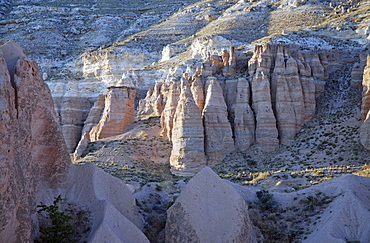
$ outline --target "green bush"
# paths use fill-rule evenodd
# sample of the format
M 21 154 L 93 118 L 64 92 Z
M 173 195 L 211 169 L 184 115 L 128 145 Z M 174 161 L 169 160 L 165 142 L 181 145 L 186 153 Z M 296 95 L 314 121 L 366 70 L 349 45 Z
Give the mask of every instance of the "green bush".
M 40 232 L 41 234 L 39 238 L 36 242 L 61 243 L 66 243 L 77 242 L 76 237 L 75 239 L 76 230 L 72 225 L 68 223 L 72 217 L 67 215 L 63 212 L 59 211 L 58 203 L 63 200 L 60 195 L 54 198 L 53 204 L 48 206 L 44 205 L 42 202 L 36 207 L 41 208 L 36 212 L 40 213 L 45 212 L 49 215 L 48 216 L 51 221 L 51 226 L 40 228 Z

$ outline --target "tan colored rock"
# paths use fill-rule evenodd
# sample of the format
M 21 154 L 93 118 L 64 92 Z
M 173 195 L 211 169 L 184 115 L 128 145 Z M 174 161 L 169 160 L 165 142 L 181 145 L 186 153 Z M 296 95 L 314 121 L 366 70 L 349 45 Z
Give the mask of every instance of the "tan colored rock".
M 311 75 L 311 68 L 308 63 L 305 62 L 302 52 L 299 49 L 296 54 L 296 56 L 293 56 L 297 64 L 300 75 L 300 83 L 301 81 L 303 95 L 304 103 L 303 117 L 302 118 L 304 123 L 311 119 L 315 113 L 316 109 L 316 99 L 315 90 L 316 88 L 314 79 Z
M 302 52 L 305 60 L 305 62 L 309 64 L 311 68 L 311 72 L 312 72 L 310 76 L 313 76 L 315 79 L 315 90 L 316 98 L 320 96 L 324 90 L 325 86 L 325 69 L 322 63 L 321 62 L 319 54 L 315 51 L 309 50 L 307 50 Z
M 169 139 L 171 139 L 172 135 L 173 121 L 177 106 L 177 105 L 181 91 L 181 83 L 178 81 L 174 82 L 172 82 L 169 86 L 168 93 L 166 96 L 166 104 L 162 113 L 161 118 L 161 128 L 162 126 L 161 136 L 165 136 Z
M 249 61 L 249 69 L 248 67 L 249 74 L 252 78 L 251 82 L 252 96 L 252 108 L 255 114 L 256 120 L 256 124 L 255 137 L 257 146 L 266 151 L 273 151 L 279 146 L 278 133 L 276 125 L 276 119 L 272 107 L 272 101 L 270 85 L 270 72 L 272 60 L 273 46 L 266 45 L 264 46 L 256 46 L 253 57 Z
M 81 135 L 84 124 L 85 119 L 87 118 L 88 112 L 91 106 L 89 99 L 82 97 L 69 96 L 65 96 L 60 99 L 61 100 L 60 105 L 60 109 L 57 109 L 58 114 L 60 119 L 60 123 L 65 141 L 69 152 L 73 152 L 75 149 L 81 137 Z M 55 99 L 56 102 L 59 99 Z
M 209 77 L 206 83 L 206 95 L 205 104 L 202 115 L 205 133 L 205 151 L 208 158 L 208 165 L 214 165 L 218 163 L 224 159 L 225 155 L 234 150 L 234 142 L 232 137 L 232 133 L 231 126 L 228 119 L 227 107 L 223 96 L 223 92 L 221 87 L 217 79 L 213 77 Z
M 95 141 L 99 139 L 105 138 L 123 133 L 130 124 L 134 122 L 134 112 L 135 89 L 130 88 L 126 87 L 111 87 L 106 94 L 104 111 L 100 121 L 90 132 L 90 140 Z
M 0 155 L 1 162 L 0 193 L 0 215 L 2 219 L 0 225 L 0 242 L 32 242 L 36 225 L 36 201 L 40 194 L 40 190 L 46 187 L 54 188 L 63 185 L 70 165 L 70 161 L 55 111 L 49 88 L 43 81 L 36 63 L 28 59 L 21 47 L 12 41 L 0 46 Z
M 302 111 L 304 108 L 304 102 L 301 84 L 300 83 L 298 69 L 296 61 L 294 59 L 289 57 L 288 50 L 283 46 L 278 46 L 277 49 L 274 68 L 272 76 L 271 83 L 273 98 L 273 105 L 275 112 L 280 141 L 280 143 L 284 144 L 292 140 L 302 125 Z
M 225 50 L 223 52 L 222 58 L 224 63 L 222 73 L 223 71 L 223 75 L 226 77 L 234 76 L 236 72 L 236 64 L 237 62 L 236 57 L 236 53 L 233 47 L 230 47 L 230 48 L 229 52 Z
M 174 116 L 172 134 L 172 141 L 173 147 L 170 158 L 171 170 L 173 174 L 184 176 L 192 176 L 198 172 L 206 165 L 207 161 L 204 149 L 204 131 L 201 113 L 192 96 L 189 86 L 186 82 L 182 81 L 182 88 L 179 101 L 177 105 L 176 112 Z
M 251 93 L 249 81 L 244 78 L 239 78 L 237 85 L 237 98 L 234 112 L 235 116 L 234 121 L 234 131 L 235 143 L 236 147 L 240 150 L 246 150 L 254 143 L 255 139 L 254 130 L 255 132 L 255 117 L 250 105 Z
M 160 116 L 164 109 L 164 98 L 162 92 L 161 94 L 161 89 L 162 83 L 158 82 L 157 82 L 154 87 L 151 87 L 147 93 L 145 99 L 140 100 L 139 103 L 137 115 L 137 118 L 141 119 L 146 117 L 150 115 Z
M 195 76 L 193 79 L 193 81 L 191 84 L 191 92 L 194 100 L 200 111 L 201 113 L 203 109 L 205 102 L 204 85 L 203 80 L 199 77 Z
M 79 158 L 84 152 L 91 141 L 90 138 L 90 132 L 99 122 L 103 113 L 105 105 L 105 96 L 103 95 L 99 95 L 97 101 L 95 102 L 93 107 L 92 107 L 86 120 L 85 120 L 81 138 L 74 152 L 74 158 L 75 160 Z
M 212 242 L 216 243 L 237 242 L 258 242 L 256 230 L 249 218 L 248 207 L 243 199 L 230 184 L 219 178 L 209 167 L 205 167 L 194 177 L 189 182 L 175 202 L 167 211 L 166 234 L 166 242 Z

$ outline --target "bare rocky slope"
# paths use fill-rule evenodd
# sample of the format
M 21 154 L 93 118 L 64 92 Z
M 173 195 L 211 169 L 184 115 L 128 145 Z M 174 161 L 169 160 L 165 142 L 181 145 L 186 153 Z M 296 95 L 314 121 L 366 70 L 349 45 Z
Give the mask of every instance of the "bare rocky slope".
M 29 56 L 40 65 L 41 77 L 49 86 L 68 151 L 76 163 L 92 162 L 125 182 L 135 192 L 136 202 L 145 219 L 144 232 L 151 242 L 174 242 L 178 239 L 197 239 L 205 234 L 192 217 L 186 218 L 184 225 L 175 225 L 182 220 L 173 216 L 172 211 L 181 214 L 197 205 L 185 204 L 181 191 L 188 195 L 197 194 L 197 190 L 210 190 L 199 185 L 199 179 L 191 183 L 191 188 L 184 189 L 190 177 L 209 165 L 221 179 L 228 179 L 248 204 L 250 221 L 261 230 L 262 237 L 255 236 L 249 241 L 282 242 L 328 242 L 369 241 L 368 229 L 362 227 L 367 223 L 367 179 L 347 174 L 368 175 L 370 130 L 369 126 L 370 30 L 370 2 L 365 0 L 217 0 L 195 1 L 74 1 L 0 0 L 0 37 L 2 41 L 13 39 L 25 49 Z M 164 235 L 177 227 L 188 234 L 189 238 L 168 237 Z M 166 211 L 173 202 L 173 207 L 167 212 L 172 221 L 166 221 Z M 344 207 L 348 209 L 343 218 L 339 213 Z M 252 230 L 237 234 L 248 235 Z M 248 229 L 255 228 L 246 222 Z

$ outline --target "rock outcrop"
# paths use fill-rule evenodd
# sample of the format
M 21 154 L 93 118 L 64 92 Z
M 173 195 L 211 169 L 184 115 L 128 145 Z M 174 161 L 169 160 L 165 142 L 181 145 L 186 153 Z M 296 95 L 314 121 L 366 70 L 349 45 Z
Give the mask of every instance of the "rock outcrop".
M 74 158 L 77 159 L 82 155 L 91 141 L 90 136 L 90 131 L 91 131 L 93 127 L 97 126 L 100 120 L 104 110 L 105 106 L 105 96 L 103 95 L 99 95 L 96 101 L 90 111 L 89 114 L 84 123 L 82 134 L 81 138 L 74 152 Z
M 243 78 L 240 78 L 237 83 L 237 96 L 234 111 L 233 110 L 234 116 L 234 124 L 235 144 L 237 149 L 241 150 L 245 150 L 249 148 L 253 144 L 255 140 L 255 119 L 253 111 L 250 105 L 251 96 L 251 92 L 250 85 L 247 79 Z
M 207 160 L 206 160 L 204 148 L 204 130 L 202 122 L 201 113 L 193 98 L 186 80 L 181 82 L 182 89 L 179 100 L 176 108 L 176 112 L 174 116 L 174 126 L 172 130 L 172 138 L 173 148 L 171 153 L 170 162 L 173 173 L 185 176 L 188 175 L 193 175 L 206 165 Z
M 56 188 L 64 185 L 71 164 L 54 108 L 49 88 L 42 80 L 36 62 L 29 60 L 22 48 L 12 41 L 0 46 L 0 131 L 0 149 L 1 165 L 0 215 L 2 219 L 0 225 L 0 242 L 32 242 L 35 228 L 36 201 L 44 187 Z
M 59 194 L 69 203 L 86 208 L 92 212 L 90 235 L 85 236 L 88 242 L 114 241 L 119 242 L 149 242 L 145 236 L 140 230 L 142 223 L 138 213 L 133 195 L 123 182 L 102 171 L 92 164 L 80 166 L 72 165 L 57 117 L 49 89 L 42 79 L 36 62 L 29 60 L 22 48 L 12 41 L 0 46 L 0 156 L 2 164 L 0 171 L 1 175 L 0 198 L 0 242 L 32 242 L 38 236 L 39 222 L 36 213 L 36 205 L 41 202 L 47 205 L 51 204 L 54 198 Z
M 67 202 L 79 205 L 83 205 L 89 209 L 92 213 L 92 220 L 91 233 L 89 237 L 89 242 L 102 242 L 106 241 L 127 242 L 149 242 L 143 233 L 138 229 L 143 227 L 143 223 L 136 207 L 135 199 L 133 195 L 126 185 L 120 180 L 106 173 L 91 163 L 80 166 L 74 166 L 70 171 L 68 183 L 65 193 Z
M 202 114 L 204 127 L 205 137 L 204 146 L 208 159 L 208 165 L 212 166 L 216 164 L 221 161 L 225 156 L 225 155 L 234 150 L 234 142 L 232 136 L 232 132 L 231 128 L 230 123 L 228 119 L 227 107 L 223 96 L 223 92 L 218 80 L 215 78 L 209 77 L 205 85 L 206 93 L 205 103 L 204 108 Z
M 205 167 L 193 178 L 189 182 L 175 202 L 167 211 L 166 234 L 166 242 L 258 242 L 258 233 L 249 218 L 248 207 L 243 199 L 231 185 L 221 179 L 209 167 Z
M 90 133 L 90 140 L 95 141 L 99 139 L 106 138 L 112 136 L 117 135 L 125 131 L 125 130 L 130 124 L 134 122 L 135 108 L 134 110 L 135 89 L 126 87 L 110 87 L 106 95 L 105 100 L 105 106 L 102 117 L 97 125 L 93 127 Z
M 252 53 L 239 53 L 240 59 L 233 48 L 228 51 L 224 50 L 220 56 L 207 54 L 201 68 L 196 68 L 192 76 L 187 71 L 192 68 L 180 68 L 176 70 L 187 70 L 183 73 L 178 74 L 162 83 L 160 88 L 156 85 L 140 103 L 138 114 L 159 113 L 158 103 L 165 105 L 161 115 L 162 135 L 172 139 L 175 127 L 177 133 L 189 128 L 176 124 L 174 118 L 180 97 L 181 87 L 179 79 L 185 80 L 190 86 L 192 98 L 202 114 L 202 120 L 204 131 L 204 150 L 207 157 L 207 165 L 211 166 L 222 161 L 227 154 L 236 149 L 245 150 L 253 145 L 265 151 L 273 151 L 278 148 L 280 144 L 286 144 L 293 140 L 302 125 L 315 115 L 316 99 L 323 91 L 329 68 L 334 69 L 329 63 L 326 51 L 306 50 L 295 45 L 270 44 L 256 45 Z M 171 163 L 176 164 L 173 156 Z M 198 115 L 189 115 L 193 119 Z

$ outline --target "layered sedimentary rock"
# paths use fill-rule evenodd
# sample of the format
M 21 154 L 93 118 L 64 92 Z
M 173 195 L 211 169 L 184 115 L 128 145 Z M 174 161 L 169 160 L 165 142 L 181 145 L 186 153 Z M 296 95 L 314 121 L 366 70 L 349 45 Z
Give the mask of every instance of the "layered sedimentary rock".
M 253 57 L 249 61 L 248 73 L 251 78 L 252 96 L 252 108 L 255 113 L 256 124 L 255 137 L 257 146 L 263 147 L 266 151 L 270 151 L 276 149 L 279 143 L 278 136 L 278 132 L 276 124 L 276 118 L 272 106 L 273 98 L 276 97 L 272 92 L 272 86 L 270 83 L 270 71 L 273 60 L 273 55 L 275 46 L 268 45 L 266 46 L 256 46 Z
M 91 107 L 91 103 L 88 98 L 79 97 L 77 90 L 75 95 L 70 90 L 67 95 L 60 99 L 60 107 L 56 109 L 57 113 L 59 117 L 63 135 L 65 139 L 68 151 L 69 152 L 73 152 L 77 144 L 80 139 L 85 120 L 88 114 Z M 54 99 L 55 103 L 59 99 Z
M 35 225 L 36 201 L 41 189 L 45 187 L 56 188 L 63 185 L 70 165 L 70 161 L 55 111 L 49 88 L 42 80 L 36 63 L 28 59 L 22 48 L 12 41 L 10 41 L 0 47 L 0 133 L 0 149 L 1 165 L 0 215 L 2 219 L 0 225 L 0 242 L 32 242 Z
M 209 167 L 205 167 L 193 178 L 189 182 L 175 202 L 167 211 L 166 234 L 166 242 L 258 242 L 258 234 L 249 217 L 248 208 L 244 200 L 231 185 L 227 183 L 217 176 Z
M 147 93 L 146 98 L 142 100 L 140 100 L 138 110 L 137 117 L 139 118 L 143 118 L 149 115 L 160 116 L 164 108 L 163 94 L 162 94 L 160 90 L 161 90 L 162 83 L 159 82 L 154 85 L 156 86 L 151 87 Z
M 103 113 L 105 105 L 105 96 L 103 95 L 99 95 L 97 100 L 94 104 L 94 105 L 91 109 L 88 116 L 85 120 L 81 138 L 74 152 L 74 158 L 76 159 L 80 157 L 86 149 L 88 145 L 89 142 L 91 142 L 90 136 L 90 132 L 94 126 L 98 125 L 99 122 Z
M 205 105 L 202 114 L 205 133 L 205 139 L 204 143 L 205 151 L 208 157 L 208 164 L 211 165 L 217 164 L 219 162 L 225 157 L 225 155 L 234 150 L 234 142 L 232 138 L 232 133 L 231 126 L 228 119 L 227 107 L 223 95 L 222 89 L 217 79 L 212 77 L 209 77 L 206 83 L 206 94 Z
M 172 138 L 171 138 L 173 146 L 170 159 L 170 163 L 174 174 L 185 175 L 193 175 L 206 165 L 207 160 L 206 160 L 204 148 L 204 130 L 202 120 L 201 113 L 193 98 L 186 80 L 181 83 L 182 88 L 179 101 L 176 108 L 176 112 L 174 116 L 174 126 L 172 130 Z
M 186 80 L 190 86 L 192 97 L 202 114 L 202 119 L 204 130 L 204 149 L 209 165 L 213 165 L 222 161 L 226 154 L 236 149 L 245 150 L 254 145 L 265 151 L 273 151 L 281 144 L 289 143 L 300 129 L 315 113 L 316 99 L 323 91 L 329 68 L 335 69 L 329 62 L 328 55 L 325 51 L 308 50 L 294 45 L 265 44 L 256 46 L 252 53 L 244 53 L 244 57 L 238 65 L 237 55 L 232 47 L 229 51 L 224 50 L 221 56 L 207 54 L 201 68 L 197 68 L 192 76 L 185 72 L 182 77 L 174 78 L 163 83 L 160 89 L 154 87 L 155 92 L 151 90 L 146 99 L 142 101 L 146 110 L 154 111 L 158 98 L 165 103 L 165 107 L 161 115 L 162 135 L 172 139 L 175 125 L 177 134 L 181 130 L 181 125 L 177 126 L 174 116 L 178 104 L 181 87 L 178 79 Z M 243 74 L 240 69 L 248 71 Z
M 237 149 L 241 150 L 245 150 L 249 148 L 253 144 L 255 140 L 255 120 L 253 111 L 250 105 L 251 93 L 250 85 L 247 79 L 243 78 L 240 78 L 237 83 L 237 95 L 235 107 L 233 112 L 234 114 L 234 124 L 235 144 Z
M 172 137 L 173 121 L 181 91 L 181 85 L 180 81 L 174 81 L 169 84 L 167 83 L 162 86 L 163 92 L 166 98 L 166 103 L 163 111 L 161 115 L 161 125 L 162 129 L 161 134 L 163 136 L 167 136 L 167 138 L 172 139 Z
M 120 134 L 134 121 L 135 110 L 134 109 L 135 89 L 126 87 L 110 87 L 106 95 L 105 100 L 105 106 L 102 117 L 97 125 L 93 127 L 90 133 L 90 140 L 93 141 L 104 138 Z

